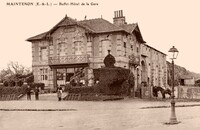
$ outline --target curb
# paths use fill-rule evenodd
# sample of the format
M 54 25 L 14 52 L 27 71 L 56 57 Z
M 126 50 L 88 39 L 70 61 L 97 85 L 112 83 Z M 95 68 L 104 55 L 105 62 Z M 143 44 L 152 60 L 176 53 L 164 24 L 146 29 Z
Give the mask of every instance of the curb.
M 77 111 L 77 109 L 0 109 L 0 111 Z
M 170 108 L 172 106 L 153 106 L 149 107 L 143 107 L 139 109 L 146 109 L 159 108 Z M 200 106 L 200 104 L 194 104 L 190 105 L 177 105 L 174 107 L 191 107 Z

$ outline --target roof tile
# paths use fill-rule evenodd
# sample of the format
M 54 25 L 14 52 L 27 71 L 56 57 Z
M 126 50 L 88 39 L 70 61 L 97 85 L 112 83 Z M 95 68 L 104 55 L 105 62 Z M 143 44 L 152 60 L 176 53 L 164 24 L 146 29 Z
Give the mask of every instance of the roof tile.
M 79 21 L 79 23 L 80 23 L 95 31 L 95 33 L 101 33 L 110 32 L 121 31 L 125 31 L 124 29 L 113 24 L 104 19 L 100 18 L 96 18 L 98 19 L 94 19 Z

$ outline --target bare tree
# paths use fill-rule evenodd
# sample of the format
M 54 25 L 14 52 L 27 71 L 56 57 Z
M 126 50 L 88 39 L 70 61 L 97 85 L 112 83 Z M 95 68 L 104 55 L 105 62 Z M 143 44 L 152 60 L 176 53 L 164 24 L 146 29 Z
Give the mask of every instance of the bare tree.
M 30 73 L 31 73 L 31 69 L 26 67 L 22 65 L 17 62 L 14 62 L 12 61 L 8 63 L 6 69 L 1 70 L 0 75 L 1 82 L 5 82 L 6 81 L 10 87 L 11 85 L 12 87 L 12 83 L 13 84 L 17 85 L 18 82 L 22 82 L 22 81 L 24 77 L 24 75 L 26 75 Z

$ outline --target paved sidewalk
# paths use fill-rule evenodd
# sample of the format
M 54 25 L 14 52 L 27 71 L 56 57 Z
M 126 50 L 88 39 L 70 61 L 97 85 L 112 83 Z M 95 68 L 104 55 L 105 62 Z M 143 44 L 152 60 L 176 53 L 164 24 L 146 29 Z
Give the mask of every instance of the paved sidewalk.
M 18 101 L 0 101 L 0 109 L 7 109 L 12 110 L 17 109 L 26 110 L 41 110 L 39 111 L 0 111 L 0 122 L 1 130 L 14 130 L 12 129 L 21 130 L 162 130 L 186 130 L 190 129 L 195 130 L 199 130 L 200 128 L 199 122 L 200 118 L 200 106 L 192 107 L 180 107 L 176 108 L 176 112 L 177 118 L 181 123 L 177 125 L 164 125 L 164 123 L 169 121 L 170 113 L 170 108 L 163 108 L 141 109 L 142 107 L 169 106 L 171 102 L 165 101 L 164 102 L 158 101 L 147 101 L 139 99 L 124 99 L 126 100 L 112 101 L 99 101 L 95 102 L 91 101 L 62 101 L 60 102 L 56 100 L 44 100 L 34 101 L 36 100 L 28 101 L 24 100 Z M 200 104 L 199 102 L 179 102 L 175 105 L 196 105 Z M 64 109 L 67 111 L 58 111 Z

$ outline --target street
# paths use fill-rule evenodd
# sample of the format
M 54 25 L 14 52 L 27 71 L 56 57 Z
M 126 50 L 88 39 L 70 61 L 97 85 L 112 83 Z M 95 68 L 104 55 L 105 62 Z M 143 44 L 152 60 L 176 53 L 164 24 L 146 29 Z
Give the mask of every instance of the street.
M 171 104 L 167 101 L 147 101 L 139 99 L 124 99 L 126 100 L 112 101 L 101 101 L 97 102 L 89 101 L 63 101 L 59 102 L 55 100 L 47 101 L 49 100 L 31 101 L 22 100 L 20 101 L 1 101 L 0 112 L 0 122 L 1 130 L 42 130 L 148 130 L 169 130 L 186 130 L 190 129 L 195 130 L 199 130 L 200 126 L 198 123 L 200 119 L 200 106 L 188 107 L 176 107 L 176 114 L 178 121 L 181 121 L 181 123 L 176 125 L 165 125 L 164 123 L 168 122 L 170 117 L 170 108 L 156 108 L 140 109 L 146 107 L 165 106 L 169 106 Z M 199 105 L 200 103 L 196 102 L 179 102 L 175 105 L 189 105 L 194 104 Z M 11 111 L 4 111 L 9 110 Z

